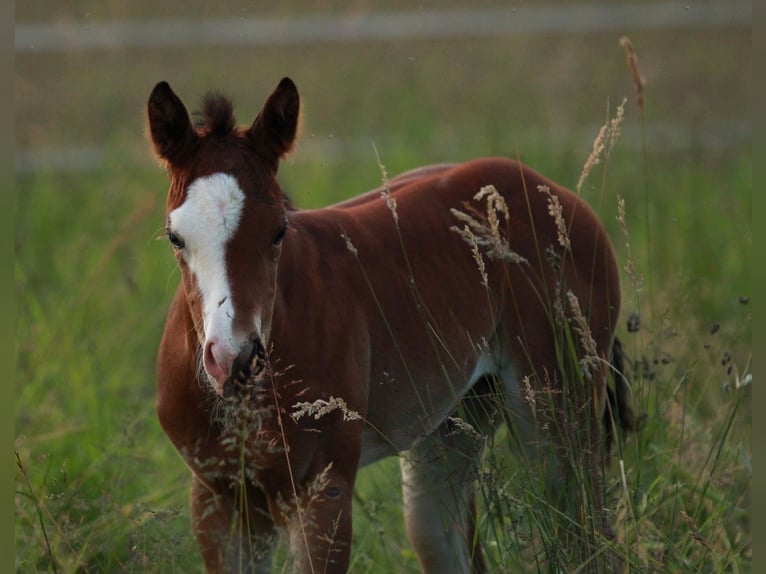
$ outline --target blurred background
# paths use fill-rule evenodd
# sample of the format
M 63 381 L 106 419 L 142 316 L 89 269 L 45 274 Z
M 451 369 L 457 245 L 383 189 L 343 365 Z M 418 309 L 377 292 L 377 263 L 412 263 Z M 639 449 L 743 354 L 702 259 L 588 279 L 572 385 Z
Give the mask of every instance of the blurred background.
M 249 124 L 281 77 L 290 76 L 301 90 L 304 132 L 297 150 L 280 171 L 280 180 L 300 207 L 317 207 L 374 188 L 381 180 L 375 148 L 389 175 L 431 162 L 458 161 L 486 154 L 517 157 L 562 184 L 574 189 L 599 129 L 627 97 L 622 134 L 608 161 L 592 172 L 581 192 L 603 217 L 623 261 L 628 257 L 625 237 L 617 222 L 617 194 L 625 199 L 632 256 L 645 284 L 639 291 L 626 275 L 626 314 L 637 311 L 644 321 L 638 351 L 678 372 L 710 372 L 697 405 L 700 414 L 715 412 L 724 385 L 738 382 L 719 365 L 725 351 L 743 375 L 750 358 L 751 172 L 751 33 L 752 3 L 739 0 L 565 2 L 561 0 L 403 2 L 296 0 L 271 3 L 240 0 L 171 2 L 66 0 L 53 3 L 36 1 L 16 3 L 16 287 L 18 296 L 16 449 L 19 459 L 16 514 L 18 571 L 48 570 L 56 563 L 65 571 L 187 571 L 200 568 L 189 532 L 186 505 L 188 473 L 157 425 L 154 414 L 154 361 L 167 307 L 179 279 L 169 248 L 156 240 L 163 228 L 166 176 L 151 155 L 145 133 L 145 103 L 154 84 L 165 79 L 192 110 L 209 89 L 231 96 L 239 122 Z M 388 510 L 375 502 L 375 485 L 357 494 L 361 515 L 360 544 L 374 536 Z M 619 38 L 631 38 L 645 83 L 645 109 L 637 108 L 634 85 Z M 418 571 L 400 532 L 389 539 L 399 568 Z M 391 481 L 385 470 L 365 477 L 370 483 Z M 747 438 L 748 409 L 738 424 Z
M 142 133 L 144 103 L 155 82 L 166 79 L 192 107 L 206 90 L 221 90 L 233 98 L 241 121 L 249 123 L 264 97 L 283 75 L 291 76 L 302 91 L 305 115 L 304 148 L 295 161 L 369 161 L 371 142 L 377 142 L 385 160 L 387 139 L 418 152 L 409 164 L 466 157 L 476 153 L 520 154 L 559 153 L 566 147 L 578 160 L 586 154 L 610 102 L 613 108 L 635 92 L 617 39 L 624 34 L 633 39 L 647 85 L 646 142 L 641 141 L 635 107 L 629 109 L 623 146 L 635 151 L 644 144 L 654 152 L 691 153 L 700 159 L 709 154 L 733 154 L 750 143 L 750 2 L 501 2 L 377 3 L 372 1 L 259 3 L 243 1 L 223 2 L 152 3 L 140 2 L 25 2 L 16 7 L 18 169 L 23 174 L 46 168 L 69 172 L 102 169 L 112 154 L 141 168 L 148 161 Z

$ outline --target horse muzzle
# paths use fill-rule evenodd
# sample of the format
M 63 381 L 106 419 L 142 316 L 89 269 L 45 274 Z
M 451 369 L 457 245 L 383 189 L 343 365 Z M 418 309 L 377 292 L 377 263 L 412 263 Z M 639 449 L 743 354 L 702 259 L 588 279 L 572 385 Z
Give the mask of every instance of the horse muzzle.
M 266 352 L 260 337 L 251 337 L 249 344 L 244 347 L 233 361 L 230 375 L 223 385 L 223 398 L 240 397 L 256 388 L 266 370 L 267 364 Z
M 266 370 L 267 364 L 266 350 L 260 337 L 254 334 L 248 338 L 247 344 L 243 345 L 236 356 L 226 352 L 221 345 L 214 340 L 210 340 L 205 343 L 203 359 L 205 369 L 216 382 L 216 393 L 226 398 L 242 396 L 256 387 Z

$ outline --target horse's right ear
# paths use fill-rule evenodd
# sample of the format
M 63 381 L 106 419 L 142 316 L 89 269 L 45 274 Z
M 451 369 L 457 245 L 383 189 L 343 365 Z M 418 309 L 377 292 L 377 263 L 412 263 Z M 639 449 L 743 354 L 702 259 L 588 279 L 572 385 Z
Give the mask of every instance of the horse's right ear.
M 147 116 L 152 143 L 157 156 L 172 165 L 179 165 L 192 149 L 197 139 L 197 135 L 191 122 L 189 114 L 181 100 L 173 91 L 167 82 L 160 82 L 153 89 L 147 104 Z

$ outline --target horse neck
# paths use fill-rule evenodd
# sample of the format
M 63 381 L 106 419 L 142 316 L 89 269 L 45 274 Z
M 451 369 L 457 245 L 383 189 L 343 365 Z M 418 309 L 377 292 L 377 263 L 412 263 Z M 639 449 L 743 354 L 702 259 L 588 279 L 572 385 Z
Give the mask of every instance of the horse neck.
M 296 326 L 295 321 L 324 312 L 322 308 L 333 288 L 346 279 L 349 251 L 341 234 L 344 227 L 344 221 L 352 221 L 339 210 L 326 210 L 290 212 L 290 229 L 284 242 L 278 267 L 276 291 L 272 324 L 272 333 L 281 329 L 288 329 L 294 333 Z

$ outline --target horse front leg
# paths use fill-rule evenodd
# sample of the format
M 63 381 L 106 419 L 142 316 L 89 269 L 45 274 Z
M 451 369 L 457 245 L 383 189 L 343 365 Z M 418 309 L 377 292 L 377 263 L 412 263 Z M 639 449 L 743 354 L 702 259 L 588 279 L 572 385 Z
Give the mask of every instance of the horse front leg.
M 192 528 L 207 571 L 211 573 L 239 573 L 266 574 L 271 571 L 271 554 L 277 539 L 275 527 L 268 513 L 266 499 L 262 492 L 254 487 L 222 485 L 217 481 L 208 482 L 194 475 L 191 490 L 191 514 Z
M 310 472 L 297 488 L 297 504 L 295 492 L 283 492 L 270 501 L 271 514 L 285 527 L 290 562 L 288 571 L 303 574 L 340 574 L 348 571 L 352 534 L 352 497 L 355 468 L 350 475 L 340 472 L 328 463 L 314 472 Z

